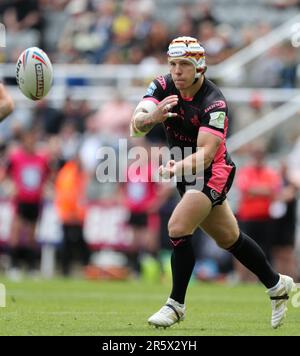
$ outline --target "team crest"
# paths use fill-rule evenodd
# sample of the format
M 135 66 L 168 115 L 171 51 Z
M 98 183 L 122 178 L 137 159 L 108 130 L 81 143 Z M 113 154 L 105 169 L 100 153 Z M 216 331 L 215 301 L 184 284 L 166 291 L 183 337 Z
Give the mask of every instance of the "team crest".
M 194 115 L 191 120 L 191 122 L 194 126 L 199 127 L 200 125 L 200 123 L 197 115 Z

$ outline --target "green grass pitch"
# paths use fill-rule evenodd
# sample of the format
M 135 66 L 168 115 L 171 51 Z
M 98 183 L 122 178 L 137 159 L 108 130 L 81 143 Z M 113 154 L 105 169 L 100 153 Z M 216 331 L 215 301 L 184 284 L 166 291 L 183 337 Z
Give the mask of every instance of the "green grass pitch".
M 243 285 L 231 286 L 220 284 L 203 283 L 195 281 L 190 285 L 187 298 L 187 313 L 185 321 L 168 329 L 156 329 L 147 325 L 147 318 L 161 307 L 169 292 L 169 283 L 153 284 L 138 281 L 123 282 L 101 281 L 88 281 L 77 279 L 58 279 L 46 281 L 37 281 L 25 280 L 16 284 L 4 279 L 0 279 L 0 283 L 5 284 L 7 296 L 7 304 L 5 308 L 0 308 L 0 335 L 74 335 L 129 336 L 190 336 L 213 335 L 300 335 L 300 308 L 294 308 L 289 301 L 289 311 L 284 325 L 276 330 L 270 328 L 270 315 L 271 311 L 270 302 L 263 287 L 259 285 Z

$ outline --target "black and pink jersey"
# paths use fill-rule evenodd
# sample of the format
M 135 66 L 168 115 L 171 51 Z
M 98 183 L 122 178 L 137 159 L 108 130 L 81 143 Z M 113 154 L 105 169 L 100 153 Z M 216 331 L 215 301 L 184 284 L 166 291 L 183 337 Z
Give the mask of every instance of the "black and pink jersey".
M 211 165 L 204 172 L 205 184 L 219 193 L 225 193 L 228 178 L 235 166 L 228 153 L 225 144 L 228 125 L 228 110 L 226 101 L 223 95 L 217 86 L 209 80 L 205 78 L 201 87 L 194 97 L 188 98 L 182 97 L 175 85 L 170 74 L 156 78 L 149 86 L 143 100 L 150 100 L 156 103 L 160 102 L 166 97 L 172 95 L 178 95 L 178 105 L 172 109 L 172 112 L 176 112 L 179 116 L 169 118 L 163 123 L 169 144 L 171 148 L 176 146 L 182 148 L 187 147 L 191 147 L 194 153 L 197 149 L 197 139 L 199 130 L 201 131 L 208 132 L 221 138 L 223 142 L 220 146 Z

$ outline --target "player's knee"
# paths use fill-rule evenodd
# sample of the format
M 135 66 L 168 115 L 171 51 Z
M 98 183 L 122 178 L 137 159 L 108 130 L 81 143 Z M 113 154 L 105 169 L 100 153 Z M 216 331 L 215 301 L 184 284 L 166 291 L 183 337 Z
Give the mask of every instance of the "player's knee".
M 234 244 L 237 240 L 239 236 L 239 231 L 240 230 L 232 228 L 234 229 L 229 229 L 225 231 L 224 230 L 221 236 L 219 236 L 216 240 L 215 238 L 216 242 L 220 248 L 227 249 L 234 245 Z
M 169 236 L 172 238 L 177 238 L 191 234 L 191 233 L 185 225 L 179 222 L 169 222 L 168 226 Z

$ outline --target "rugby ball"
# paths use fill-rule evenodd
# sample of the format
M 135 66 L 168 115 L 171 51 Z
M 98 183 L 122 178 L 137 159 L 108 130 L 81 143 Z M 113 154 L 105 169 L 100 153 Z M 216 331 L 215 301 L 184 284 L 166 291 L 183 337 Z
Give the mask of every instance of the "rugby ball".
M 16 66 L 16 80 L 19 87 L 22 93 L 28 98 L 32 100 L 39 100 L 46 96 L 51 88 L 53 79 L 53 72 L 52 65 L 47 55 L 44 51 L 37 47 L 31 47 L 23 51 L 19 57 Z

